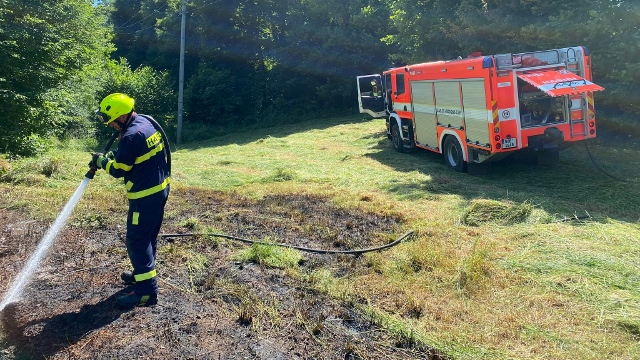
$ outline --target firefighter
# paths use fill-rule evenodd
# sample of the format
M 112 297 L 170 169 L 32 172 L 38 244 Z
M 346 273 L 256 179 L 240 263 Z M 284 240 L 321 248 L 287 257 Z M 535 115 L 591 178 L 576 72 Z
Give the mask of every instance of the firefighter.
M 380 95 L 380 91 L 379 86 L 377 80 L 376 81 L 375 79 L 371 81 L 372 89 L 372 97 L 379 97 Z
M 117 298 L 117 305 L 122 308 L 132 308 L 138 306 L 148 306 L 157 304 L 158 287 L 155 267 L 157 238 L 163 220 L 164 210 L 170 190 L 170 155 L 165 157 L 166 145 L 163 136 L 164 132 L 153 118 L 134 112 L 134 99 L 123 93 L 115 93 L 109 95 L 102 100 L 96 113 L 102 122 L 119 132 L 120 140 L 116 151 L 107 155 L 97 153 L 93 155 L 90 166 L 103 169 L 115 178 L 124 178 L 129 207 L 127 216 L 126 247 L 133 271 L 126 271 L 121 274 L 121 278 L 126 285 L 134 285 L 132 293 Z

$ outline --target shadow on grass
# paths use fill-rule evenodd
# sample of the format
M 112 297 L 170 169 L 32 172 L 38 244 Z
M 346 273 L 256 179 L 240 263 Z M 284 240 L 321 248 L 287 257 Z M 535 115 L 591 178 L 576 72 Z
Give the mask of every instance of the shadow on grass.
M 178 147 L 172 143 L 172 151 L 177 150 L 195 150 L 209 147 L 231 145 L 229 144 L 243 145 L 248 144 L 267 137 L 285 137 L 292 134 L 304 132 L 312 130 L 320 130 L 339 125 L 366 122 L 374 120 L 370 116 L 363 114 L 356 114 L 333 118 L 313 120 L 307 120 L 296 123 L 284 124 L 268 127 L 245 129 L 219 136 L 212 137 L 211 139 L 182 144 Z
M 606 164 L 613 172 L 632 180 L 625 183 L 612 178 L 599 170 L 592 162 L 584 145 L 580 143 L 560 153 L 560 162 L 554 166 L 539 166 L 514 159 L 509 157 L 491 164 L 491 173 L 478 176 L 455 172 L 447 167 L 441 154 L 419 149 L 409 153 L 397 153 L 383 133 L 378 144 L 367 156 L 400 172 L 407 173 L 406 177 L 390 177 L 384 190 L 403 200 L 437 200 L 440 196 L 453 194 L 458 195 L 467 200 L 482 198 L 503 201 L 523 202 L 528 201 L 558 220 L 587 215 L 591 216 L 590 221 L 604 221 L 608 218 L 629 222 L 636 222 L 640 217 L 640 212 L 633 199 L 640 197 L 640 188 L 633 178 L 634 166 L 621 157 Z M 417 180 L 409 174 L 416 172 L 427 177 L 427 180 Z M 616 148 L 601 149 L 599 155 L 604 159 L 605 151 L 616 153 Z M 628 159 L 634 159 L 633 154 L 627 154 Z
M 25 359 L 48 358 L 56 354 L 63 349 L 75 344 L 94 330 L 102 328 L 118 319 L 126 310 L 120 310 L 115 305 L 115 299 L 131 289 L 124 289 L 93 305 L 85 305 L 77 312 L 60 314 L 47 319 L 34 320 L 19 327 L 16 317 L 19 305 L 15 303 L 7 305 L 0 315 L 3 331 L 5 337 L 3 347 L 14 347 L 15 359 Z

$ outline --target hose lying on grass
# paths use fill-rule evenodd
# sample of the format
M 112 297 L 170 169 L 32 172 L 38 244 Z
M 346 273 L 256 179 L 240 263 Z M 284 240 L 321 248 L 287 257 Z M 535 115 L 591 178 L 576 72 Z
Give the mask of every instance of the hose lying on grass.
M 326 250 L 301 247 L 282 243 L 273 243 L 258 241 L 227 235 L 212 233 L 195 233 L 173 234 L 161 234 L 162 238 L 206 236 L 217 237 L 239 241 L 245 243 L 272 246 L 276 246 L 294 249 L 306 252 L 325 254 L 361 254 L 369 252 L 378 251 L 392 247 L 398 244 L 415 232 L 414 230 L 410 230 L 391 243 L 376 247 L 364 249 L 346 250 Z

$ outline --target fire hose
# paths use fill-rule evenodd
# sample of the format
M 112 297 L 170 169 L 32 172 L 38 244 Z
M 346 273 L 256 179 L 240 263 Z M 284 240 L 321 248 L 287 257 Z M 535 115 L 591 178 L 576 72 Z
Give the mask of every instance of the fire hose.
M 252 240 L 229 235 L 213 233 L 203 233 L 161 234 L 162 238 L 188 237 L 203 236 L 218 237 L 237 241 L 249 244 L 255 244 L 269 246 L 275 246 L 289 248 L 306 252 L 325 254 L 348 254 L 357 255 L 369 252 L 378 251 L 392 247 L 399 244 L 406 238 L 413 234 L 415 230 L 410 230 L 392 242 L 381 246 L 363 249 L 345 250 L 329 250 L 309 248 L 282 243 L 274 243 Z
M 613 175 L 604 170 L 598 163 L 594 156 L 592 154 L 588 146 L 587 142 L 585 142 L 585 147 L 589 158 L 592 162 L 594 166 L 604 174 L 615 180 L 622 182 L 627 182 L 628 180 Z

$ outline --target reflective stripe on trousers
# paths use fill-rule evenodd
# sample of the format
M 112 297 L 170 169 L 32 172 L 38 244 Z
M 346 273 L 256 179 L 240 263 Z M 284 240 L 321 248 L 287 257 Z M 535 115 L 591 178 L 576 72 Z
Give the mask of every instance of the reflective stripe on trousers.
M 161 227 L 164 213 L 164 209 L 169 192 L 169 185 L 164 191 L 142 199 L 129 201 L 129 209 L 127 219 L 127 227 L 126 240 L 127 250 L 133 269 L 133 274 L 136 281 L 134 290 L 137 295 L 143 295 L 158 294 L 158 289 L 155 266 L 156 251 L 157 245 L 157 236 Z

